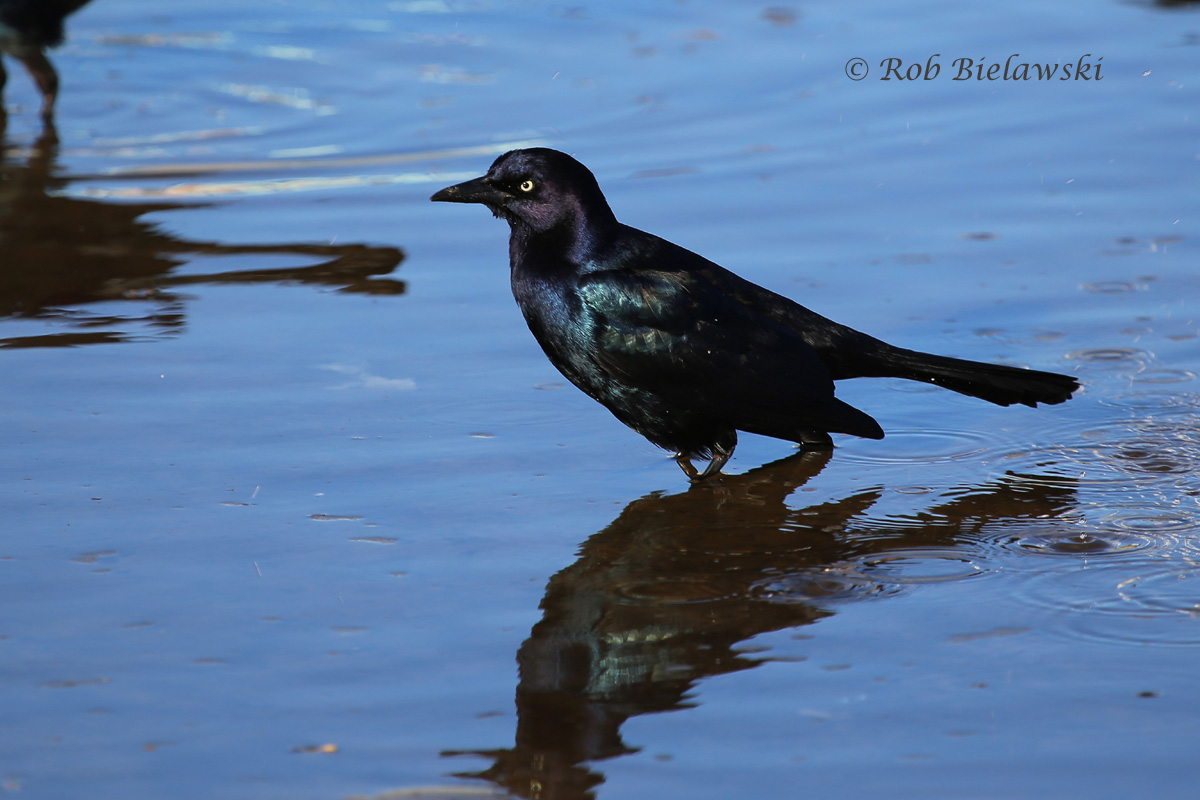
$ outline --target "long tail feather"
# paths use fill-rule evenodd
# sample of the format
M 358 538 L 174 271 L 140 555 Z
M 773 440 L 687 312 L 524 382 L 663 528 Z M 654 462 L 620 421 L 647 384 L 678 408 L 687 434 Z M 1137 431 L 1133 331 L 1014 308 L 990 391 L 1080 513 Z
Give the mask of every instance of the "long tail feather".
M 1058 404 L 1067 401 L 1079 386 L 1078 380 L 1070 376 L 1009 366 L 970 361 L 897 348 L 891 355 L 896 369 L 891 376 L 926 382 L 1003 406 L 1018 404 L 1035 407 L 1039 404 Z

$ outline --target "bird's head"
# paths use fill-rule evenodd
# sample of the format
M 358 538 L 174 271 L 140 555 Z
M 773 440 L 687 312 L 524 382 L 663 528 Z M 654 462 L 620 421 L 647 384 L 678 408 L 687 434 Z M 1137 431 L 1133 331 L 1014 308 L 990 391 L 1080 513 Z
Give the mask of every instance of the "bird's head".
M 585 166 L 567 154 L 546 147 L 511 151 L 499 157 L 484 176 L 442 189 L 430 198 L 434 201 L 478 203 L 486 206 L 497 216 L 509 221 L 515 235 L 535 235 L 553 233 L 582 235 L 589 239 L 617 223 L 593 175 Z

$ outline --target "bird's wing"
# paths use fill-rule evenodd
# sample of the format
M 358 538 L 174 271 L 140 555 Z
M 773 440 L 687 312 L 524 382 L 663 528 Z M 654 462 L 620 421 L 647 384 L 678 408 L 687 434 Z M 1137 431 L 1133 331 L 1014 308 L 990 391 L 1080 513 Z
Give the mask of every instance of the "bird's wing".
M 700 270 L 675 271 L 626 268 L 589 273 L 580 279 L 579 297 L 594 323 L 595 357 L 600 367 L 621 380 L 691 408 L 704 408 L 740 429 L 780 436 L 806 427 L 872 436 L 878 428 L 872 419 L 835 399 L 832 378 L 817 352 L 796 333 L 758 313 L 719 289 Z

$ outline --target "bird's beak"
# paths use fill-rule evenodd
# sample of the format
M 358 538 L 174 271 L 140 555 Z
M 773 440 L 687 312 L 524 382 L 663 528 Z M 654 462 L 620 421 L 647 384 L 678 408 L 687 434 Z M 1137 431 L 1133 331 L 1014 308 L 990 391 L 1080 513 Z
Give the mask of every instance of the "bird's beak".
M 508 199 L 506 195 L 498 190 L 487 182 L 485 176 L 447 187 L 440 190 L 431 196 L 431 201 L 467 203 L 479 203 L 487 205 L 501 205 Z

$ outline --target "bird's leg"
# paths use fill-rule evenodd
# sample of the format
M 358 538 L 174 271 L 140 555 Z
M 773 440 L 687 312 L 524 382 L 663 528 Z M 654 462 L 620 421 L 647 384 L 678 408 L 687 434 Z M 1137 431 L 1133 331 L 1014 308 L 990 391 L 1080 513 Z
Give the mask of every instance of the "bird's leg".
M 694 481 L 698 479 L 700 474 L 692 463 L 689 454 L 679 453 L 674 457 L 677 463 L 689 480 Z
M 53 113 L 59 82 L 58 75 L 50 61 L 39 48 L 24 48 L 21 52 L 14 54 L 25 66 L 43 96 L 42 117 L 50 117 Z

